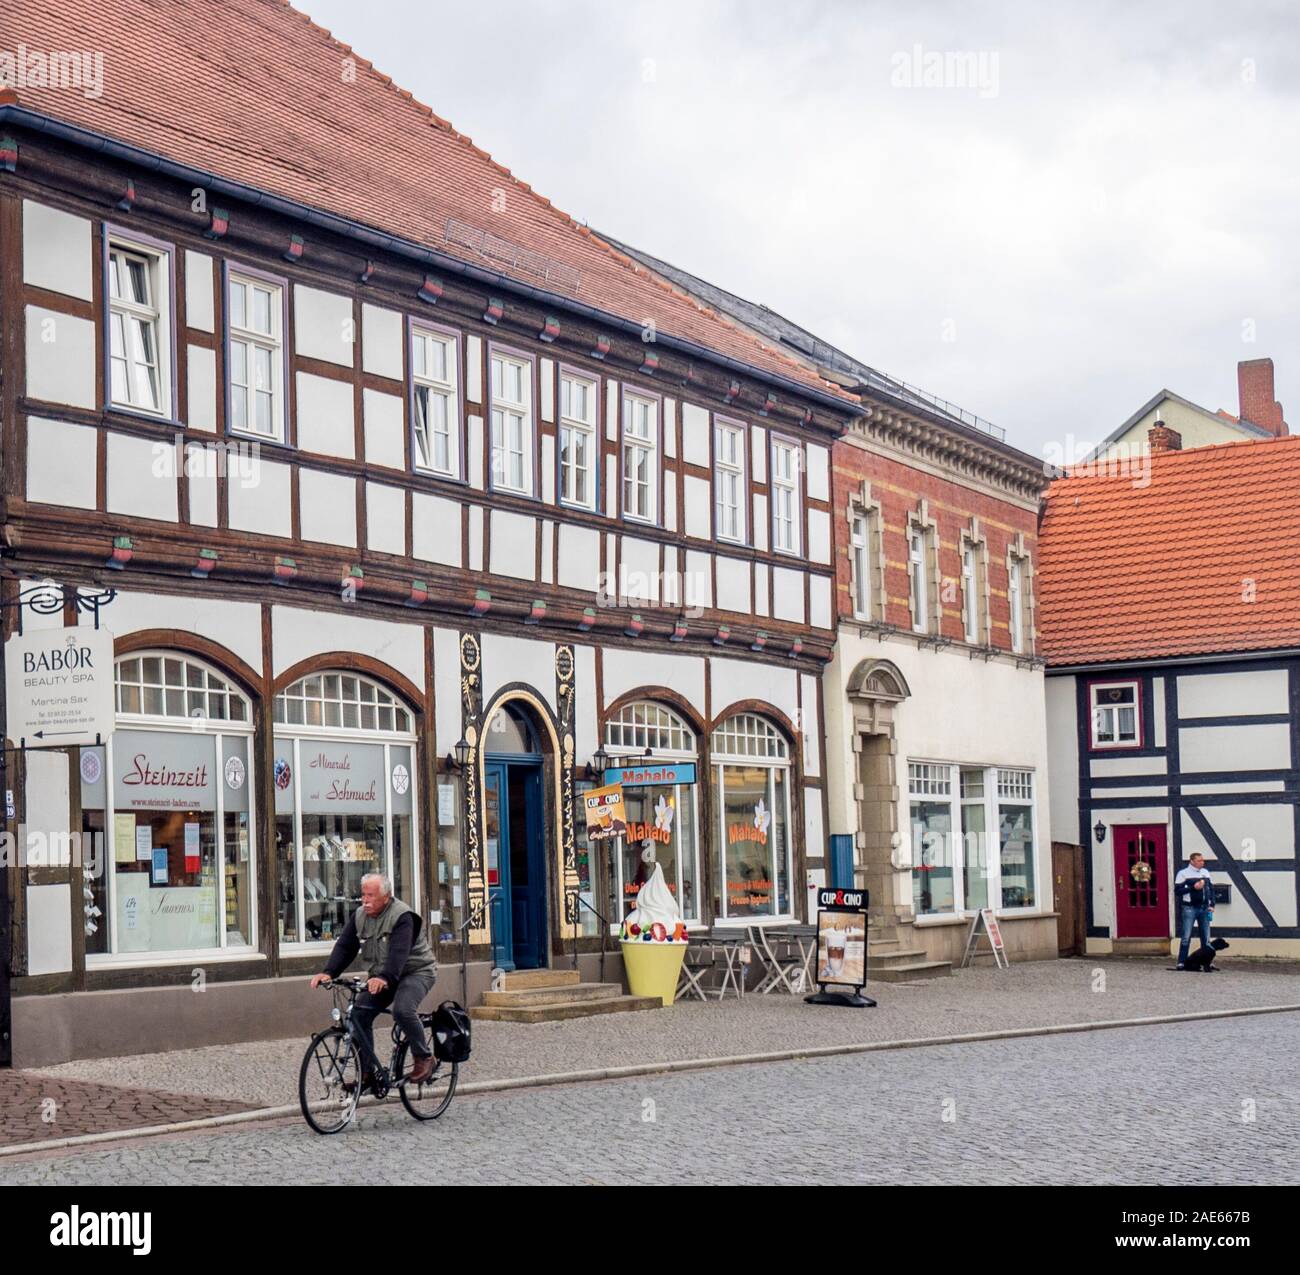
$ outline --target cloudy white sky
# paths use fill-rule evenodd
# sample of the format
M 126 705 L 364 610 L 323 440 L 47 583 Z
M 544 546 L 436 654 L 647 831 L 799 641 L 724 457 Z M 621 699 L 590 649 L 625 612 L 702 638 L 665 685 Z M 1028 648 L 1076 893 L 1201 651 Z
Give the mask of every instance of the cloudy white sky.
M 1236 361 L 1271 355 L 1287 420 L 1300 432 L 1300 160 L 1300 8 L 1287 3 L 941 4 L 855 0 L 299 0 L 295 2 L 572 216 L 785 314 L 872 365 L 946 397 L 1008 429 L 1009 441 L 1037 455 L 1053 441 L 1100 439 L 1162 386 L 1210 408 L 1237 411 Z M 986 87 L 900 87 L 899 54 L 910 64 L 916 51 L 985 53 Z

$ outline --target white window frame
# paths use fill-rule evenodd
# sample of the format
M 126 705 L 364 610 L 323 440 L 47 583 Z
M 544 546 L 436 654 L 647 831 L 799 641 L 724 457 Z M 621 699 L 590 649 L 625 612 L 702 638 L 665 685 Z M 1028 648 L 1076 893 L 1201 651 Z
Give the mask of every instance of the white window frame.
M 193 736 L 196 720 L 217 723 L 214 730 L 200 732 L 213 741 L 215 804 L 218 947 L 173 950 L 163 952 L 118 952 L 117 911 L 114 733 L 104 741 L 104 814 L 103 855 L 106 884 L 105 894 L 109 942 L 109 953 L 86 953 L 87 969 L 151 967 L 206 961 L 261 958 L 256 942 L 258 923 L 257 785 L 254 774 L 255 723 L 251 702 L 224 676 L 193 656 L 159 647 L 118 656 L 114 667 L 115 707 L 120 701 L 117 670 L 126 662 L 152 659 L 180 661 L 184 667 L 204 670 L 202 693 L 237 699 L 243 705 L 244 719 L 195 717 L 164 712 L 160 714 L 115 711 L 115 728 Z M 226 853 L 224 815 L 224 739 L 228 736 L 246 739 L 249 849 L 249 944 L 229 945 L 225 881 Z M 168 690 L 164 663 L 161 687 Z
M 287 443 L 287 405 L 285 323 L 286 288 L 283 282 L 265 277 L 259 273 L 231 266 L 227 272 L 226 291 L 227 348 L 226 375 L 227 429 L 231 433 L 277 443 Z M 252 296 L 256 290 L 268 293 L 269 331 L 263 332 L 251 326 Z M 253 352 L 266 353 L 270 367 L 270 386 L 263 389 L 255 384 Z M 257 395 L 265 393 L 269 398 L 269 430 L 260 430 L 255 426 Z M 235 324 L 233 299 L 237 287 L 245 288 L 243 325 Z M 235 346 L 243 347 L 245 382 L 237 383 L 235 379 Z M 236 424 L 236 403 L 241 397 L 245 404 L 244 425 Z
M 962 547 L 962 585 L 964 636 L 966 642 L 973 645 L 978 643 L 979 635 L 979 581 L 977 545 L 972 541 L 966 540 Z
M 747 430 L 743 423 L 717 418 L 714 428 L 715 535 L 716 539 L 746 545 L 748 534 L 746 511 L 748 503 L 746 449 Z
M 694 731 L 676 712 L 657 702 L 647 700 L 629 703 L 607 721 L 604 736 L 612 768 L 623 763 L 618 750 L 633 750 L 622 755 L 635 759 L 651 751 L 655 762 L 695 762 L 699 776 L 698 743 Z M 696 895 L 694 901 L 695 917 L 682 916 L 689 928 L 704 927 L 703 913 L 704 892 L 700 866 L 700 848 L 699 827 L 702 784 L 673 786 L 676 817 L 681 816 L 683 787 L 695 787 L 692 799 L 691 855 Z M 624 838 L 620 838 L 613 856 L 615 868 L 615 897 L 621 910 L 624 899 Z M 680 907 L 683 896 L 683 860 L 678 839 L 676 897 Z M 638 709 L 646 721 L 636 721 Z M 622 915 L 612 919 L 621 923 Z
M 797 441 L 773 435 L 771 439 L 770 467 L 771 471 L 772 543 L 774 552 L 798 556 L 801 552 L 802 538 L 801 480 L 802 472 L 802 446 Z
M 557 455 L 557 491 L 560 505 L 593 511 L 596 509 L 599 468 L 598 424 L 599 379 L 561 368 L 559 389 Z M 585 439 L 586 466 L 578 466 L 574 460 L 566 464 L 566 440 Z M 584 417 L 574 413 L 572 389 L 580 385 L 587 390 L 588 415 Z M 582 500 L 572 492 L 579 474 L 586 474 L 587 498 Z
M 793 874 L 795 834 L 792 819 L 792 788 L 794 777 L 789 745 L 779 730 L 765 717 L 756 713 L 737 713 L 719 724 L 712 733 L 710 762 L 716 789 L 716 830 L 719 848 L 720 891 L 722 915 L 714 918 L 714 923 L 721 926 L 767 925 L 791 921 L 796 911 L 796 885 Z M 776 772 L 784 771 L 784 811 L 786 834 L 786 877 L 788 884 L 787 910 L 766 916 L 730 917 L 728 912 L 725 768 L 729 765 L 767 770 L 766 804 L 776 818 Z M 774 898 L 779 904 L 777 863 L 774 836 L 769 839 L 769 860 L 772 873 Z
M 1012 653 L 1021 653 L 1024 649 L 1023 558 L 1012 555 L 1008 567 L 1008 592 L 1010 642 Z
M 1089 741 L 1090 751 L 1130 750 L 1143 747 L 1142 683 L 1137 679 L 1119 679 L 1088 683 Z M 1133 705 L 1100 705 L 1097 700 L 1098 692 L 1111 689 L 1133 689 Z M 1125 707 L 1132 707 L 1134 724 L 1131 737 L 1121 737 L 1119 729 L 1119 711 Z M 1104 717 L 1111 721 L 1111 740 L 1100 740 L 1100 727 Z
M 459 339 L 454 333 L 428 325 L 411 323 L 411 382 L 412 466 L 417 472 L 458 479 L 462 476 L 459 379 Z M 434 449 L 435 438 L 429 429 L 430 419 L 428 406 L 435 398 L 442 401 L 446 433 L 447 463 L 438 466 Z M 431 347 L 441 346 L 445 376 L 437 377 L 429 372 Z M 426 404 L 424 430 L 419 423 L 421 396 Z M 421 363 L 424 371 L 416 370 Z
M 112 230 L 107 231 L 106 284 L 105 293 L 108 305 L 107 360 L 107 394 L 110 407 L 164 419 L 175 419 L 175 390 L 173 382 L 174 332 L 172 318 L 172 255 L 168 248 Z M 117 262 L 138 261 L 144 266 L 143 275 L 148 295 L 142 303 L 114 292 L 118 277 Z M 137 379 L 142 369 L 153 376 L 154 405 L 142 400 Z M 155 357 L 151 366 L 136 337 L 141 330 L 149 332 Z M 121 363 L 123 384 L 119 385 L 116 367 Z M 114 345 L 120 343 L 120 352 L 114 353 Z M 118 388 L 124 389 L 124 395 L 119 397 Z
M 914 523 L 908 526 L 908 553 L 912 619 L 913 632 L 925 633 L 930 630 L 930 613 L 928 593 L 928 565 L 926 561 L 928 549 L 928 533 L 924 526 Z
M 853 615 L 856 620 L 872 620 L 871 544 L 872 538 L 872 514 L 859 508 L 851 514 L 850 528 Z
M 621 400 L 620 499 L 624 519 L 653 525 L 658 523 L 659 461 L 659 399 L 631 390 L 624 390 Z M 644 462 L 646 476 L 644 480 L 633 476 L 632 464 Z M 640 432 L 640 423 L 635 420 L 637 408 L 645 408 L 645 433 Z M 630 490 L 644 499 L 644 512 L 639 498 L 635 505 L 629 501 Z
M 421 913 L 419 769 L 414 714 L 407 704 L 381 683 L 351 670 L 332 668 L 309 673 L 275 695 L 272 706 L 271 749 L 278 738 L 291 745 L 293 754 L 294 794 L 293 824 L 296 852 L 294 857 L 296 934 L 305 935 L 304 856 L 302 830 L 302 744 L 316 741 L 378 744 L 383 746 L 385 844 L 382 870 L 394 880 L 394 858 L 392 794 L 393 746 L 408 748 L 410 761 L 412 899 L 406 900 L 415 912 Z M 376 706 L 392 707 L 394 729 L 287 722 L 288 700 L 314 703 L 339 705 L 341 722 L 343 706 L 355 706 L 359 712 L 368 703 L 362 687 L 374 688 Z M 281 941 L 280 950 L 300 954 L 331 951 L 335 939 L 315 940 L 301 938 L 296 942 Z M 359 691 L 356 698 L 342 693 L 343 679 L 355 679 Z M 341 692 L 336 696 L 328 694 L 331 678 L 338 678 Z M 277 880 L 281 865 L 277 859 L 272 866 Z M 405 715 L 406 728 L 397 725 L 399 715 Z M 317 695 L 313 683 L 321 687 Z
M 977 909 L 966 907 L 966 849 L 961 808 L 983 805 L 986 851 L 989 866 L 986 894 L 996 916 L 1039 915 L 1044 888 L 1037 772 L 1032 767 L 1005 767 L 969 762 L 952 763 L 912 758 L 907 761 L 908 785 L 906 799 L 910 839 L 912 801 L 948 804 L 951 833 L 950 857 L 953 875 L 953 910 L 915 915 L 916 925 L 942 924 L 958 917 L 971 918 Z M 1031 906 L 1005 907 L 1002 903 L 1001 805 L 1029 805 L 1032 819 L 1033 890 L 1037 901 Z M 962 796 L 961 771 L 983 772 L 983 798 L 966 798 Z M 1013 788 L 1023 790 L 1013 795 Z
M 491 349 L 489 360 L 490 429 L 490 484 L 493 489 L 531 497 L 535 489 L 535 436 L 533 379 L 533 363 L 531 359 L 505 350 Z M 508 366 L 519 370 L 521 395 L 517 400 L 504 395 L 504 376 L 497 375 Z M 509 481 L 506 460 L 507 454 L 520 457 L 520 480 L 519 484 Z M 514 446 L 516 439 L 507 437 L 507 430 L 518 426 L 518 447 Z

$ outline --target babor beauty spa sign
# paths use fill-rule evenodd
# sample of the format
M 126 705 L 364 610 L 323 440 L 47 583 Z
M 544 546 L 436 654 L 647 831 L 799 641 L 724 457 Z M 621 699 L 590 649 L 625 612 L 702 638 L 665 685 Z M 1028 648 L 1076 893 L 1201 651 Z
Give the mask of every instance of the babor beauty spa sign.
M 101 743 L 112 732 L 114 724 L 114 635 L 103 628 L 64 627 L 32 630 L 11 637 L 5 645 L 7 732 L 11 739 L 26 741 L 27 747 L 52 747 Z

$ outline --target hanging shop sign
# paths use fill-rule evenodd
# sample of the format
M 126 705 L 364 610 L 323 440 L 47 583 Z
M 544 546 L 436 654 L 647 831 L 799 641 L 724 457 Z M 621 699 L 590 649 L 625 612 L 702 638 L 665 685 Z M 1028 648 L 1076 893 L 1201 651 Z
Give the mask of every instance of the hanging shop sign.
M 624 835 L 627 829 L 627 821 L 622 786 L 617 784 L 587 790 L 583 795 L 587 837 L 589 841 L 605 840 Z
M 610 766 L 604 770 L 604 781 L 606 785 L 620 785 L 624 788 L 696 784 L 696 764 L 692 762 L 674 763 L 654 763 L 642 765 Z
M 29 748 L 98 743 L 112 733 L 114 726 L 114 636 L 107 629 L 72 626 L 29 631 L 10 637 L 5 646 L 7 734 Z
M 814 979 L 820 988 L 818 992 L 805 998 L 808 1003 L 845 1005 L 857 1007 L 874 1006 L 877 1002 L 861 994 L 867 980 L 867 940 L 869 895 L 866 890 L 827 889 L 818 890 L 817 946 Z

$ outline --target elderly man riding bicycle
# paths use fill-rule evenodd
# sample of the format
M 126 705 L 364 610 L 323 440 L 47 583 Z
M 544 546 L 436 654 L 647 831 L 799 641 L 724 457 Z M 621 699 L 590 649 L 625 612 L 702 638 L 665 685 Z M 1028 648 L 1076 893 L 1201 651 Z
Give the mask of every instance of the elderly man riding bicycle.
M 310 983 L 313 989 L 338 977 L 360 953 L 369 974 L 366 990 L 357 997 L 352 1018 L 364 1047 L 362 1089 L 370 1085 L 377 1060 L 374 1052 L 373 1021 L 382 1011 L 391 1007 L 393 1017 L 405 1033 L 415 1060 L 408 1080 L 418 1085 L 429 1079 L 435 1064 L 417 1010 L 435 983 L 436 971 L 435 955 L 423 934 L 419 915 L 393 895 L 391 880 L 385 875 L 373 872 L 361 878 L 362 902 L 336 941 L 324 972 L 314 975 Z

